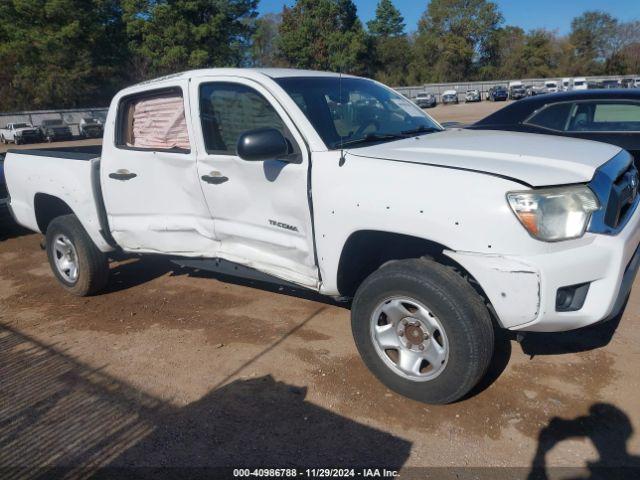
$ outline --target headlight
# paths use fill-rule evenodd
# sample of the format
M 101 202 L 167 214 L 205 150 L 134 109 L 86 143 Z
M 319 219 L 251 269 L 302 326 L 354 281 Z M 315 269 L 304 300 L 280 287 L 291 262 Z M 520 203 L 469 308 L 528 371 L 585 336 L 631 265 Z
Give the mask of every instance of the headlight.
M 545 241 L 558 241 L 582 237 L 588 225 L 592 213 L 600 208 L 598 199 L 588 186 L 582 185 L 535 190 L 508 192 L 507 197 L 510 206 L 522 224 L 532 237 Z

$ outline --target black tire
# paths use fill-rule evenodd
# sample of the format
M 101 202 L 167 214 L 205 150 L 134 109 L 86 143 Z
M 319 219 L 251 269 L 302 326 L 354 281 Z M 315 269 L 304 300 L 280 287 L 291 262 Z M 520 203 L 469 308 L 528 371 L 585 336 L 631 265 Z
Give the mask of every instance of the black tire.
M 75 215 L 71 214 L 58 217 L 51 221 L 46 232 L 46 248 L 49 261 L 52 271 L 63 287 L 72 294 L 78 296 L 89 296 L 102 291 L 108 282 L 109 268 L 107 256 L 97 248 Z M 75 250 L 74 256 L 77 263 L 77 275 L 74 281 L 65 278 L 56 265 L 56 253 L 54 244 L 60 236 L 64 236 L 73 246 Z
M 351 310 L 352 330 L 356 345 L 364 362 L 374 375 L 391 390 L 410 398 L 430 404 L 446 404 L 461 399 L 483 378 L 491 361 L 494 348 L 494 333 L 491 318 L 482 298 L 463 278 L 450 268 L 426 259 L 410 259 L 388 263 L 369 276 L 361 285 L 355 295 Z M 376 350 L 372 336 L 372 318 L 376 309 L 391 297 L 409 297 L 422 303 L 438 318 L 448 341 L 448 356 L 437 376 L 429 380 L 418 381 L 405 378 L 390 367 Z

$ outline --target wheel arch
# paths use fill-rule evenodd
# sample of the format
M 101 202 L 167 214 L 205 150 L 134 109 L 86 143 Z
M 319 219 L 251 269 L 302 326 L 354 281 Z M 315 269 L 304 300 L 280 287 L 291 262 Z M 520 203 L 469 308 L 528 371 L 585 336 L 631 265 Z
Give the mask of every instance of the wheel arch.
M 405 234 L 375 230 L 359 230 L 351 234 L 343 246 L 339 261 L 337 273 L 337 286 L 341 296 L 348 297 L 353 297 L 360 284 L 372 273 L 386 263 L 391 261 L 425 257 L 430 258 L 436 262 L 450 267 L 471 284 L 474 289 L 484 298 L 486 303 L 490 303 L 486 294 L 479 283 L 464 267 L 448 256 L 443 253 L 449 249 L 446 245 L 424 238 Z
M 52 220 L 61 216 L 75 213 L 67 203 L 58 197 L 53 195 L 42 193 L 37 193 L 34 197 L 34 209 L 37 225 L 41 233 L 45 233 Z

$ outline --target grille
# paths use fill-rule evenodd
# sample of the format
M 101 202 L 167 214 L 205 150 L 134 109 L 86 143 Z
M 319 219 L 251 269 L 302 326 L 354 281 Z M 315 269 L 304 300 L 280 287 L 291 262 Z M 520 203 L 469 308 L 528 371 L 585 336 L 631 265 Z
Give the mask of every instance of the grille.
M 638 170 L 634 165 L 633 158 L 627 151 L 623 150 L 609 161 L 597 169 L 589 186 L 598 198 L 601 206 L 599 210 L 593 213 L 588 230 L 593 233 L 598 233 L 610 235 L 615 235 L 621 231 L 633 214 L 640 201 L 640 196 L 638 192 Z
M 608 202 L 606 206 L 604 222 L 608 226 L 612 228 L 617 228 L 626 218 L 627 214 L 635 202 L 638 192 L 638 184 L 639 182 L 638 171 L 632 163 L 629 168 L 619 176 L 612 185 Z

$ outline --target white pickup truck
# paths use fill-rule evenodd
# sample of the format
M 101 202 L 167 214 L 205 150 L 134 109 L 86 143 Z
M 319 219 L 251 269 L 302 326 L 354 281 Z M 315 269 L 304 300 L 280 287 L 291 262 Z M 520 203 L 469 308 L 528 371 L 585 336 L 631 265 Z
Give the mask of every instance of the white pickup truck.
M 38 128 L 28 123 L 10 123 L 0 130 L 0 142 L 4 144 L 11 142 L 15 143 L 17 145 L 22 143 L 42 141 L 42 133 Z
M 367 79 L 334 74 L 292 70 L 213 69 L 189 72 L 139 84 L 116 94 L 107 117 L 101 154 L 76 150 L 46 151 L 10 151 L 4 165 L 13 215 L 21 225 L 46 234 L 46 248 L 53 271 L 64 288 L 77 295 L 97 294 L 108 282 L 110 251 L 171 255 L 181 265 L 292 284 L 351 302 L 352 329 L 357 347 L 370 370 L 391 389 L 423 402 L 446 403 L 462 398 L 484 375 L 494 351 L 494 328 L 551 332 L 575 329 L 608 319 L 621 312 L 639 265 L 640 220 L 637 172 L 627 151 L 611 145 L 552 136 L 458 129 L 446 131 L 414 104 L 387 87 Z

